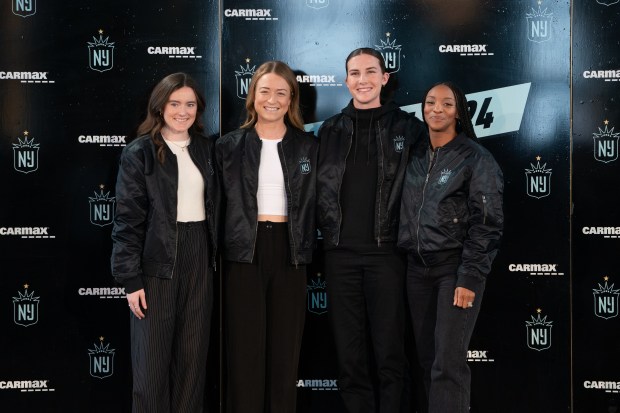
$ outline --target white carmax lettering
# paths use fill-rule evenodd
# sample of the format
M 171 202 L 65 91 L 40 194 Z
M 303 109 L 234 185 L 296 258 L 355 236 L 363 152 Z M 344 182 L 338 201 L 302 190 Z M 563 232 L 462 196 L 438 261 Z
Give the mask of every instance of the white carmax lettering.
M 226 9 L 224 13 L 225 17 L 271 17 L 271 9 Z
M 599 70 L 597 71 L 584 71 L 583 73 L 583 77 L 586 78 L 620 78 L 620 70 Z
M 153 46 L 147 48 L 147 52 L 150 54 L 160 54 L 169 55 L 173 54 L 182 55 L 193 55 L 195 47 L 151 47 Z
M 584 381 L 584 388 L 593 389 L 600 389 L 613 390 L 620 389 L 620 382 L 604 381 Z
M 513 272 L 518 271 L 522 271 L 549 272 L 553 272 L 557 271 L 557 264 L 509 264 L 509 271 Z
M 480 45 L 440 45 L 438 50 L 442 53 L 451 53 L 449 52 L 458 53 L 486 53 L 487 44 L 482 44 Z
M 126 136 L 108 135 L 80 135 L 77 140 L 81 143 L 121 143 L 125 144 Z
M 586 235 L 620 235 L 620 227 L 583 227 L 582 229 L 582 233 Z
M 78 293 L 80 295 L 125 295 L 125 289 L 121 287 L 104 287 L 102 288 L 79 288 Z
M 0 79 L 6 79 L 29 80 L 46 80 L 48 72 L 8 72 L 0 71 Z
M 300 75 L 296 76 L 296 78 L 299 83 L 334 83 L 336 82 L 335 77 L 335 75 Z
M 0 235 L 47 235 L 49 227 L 0 227 Z
M 43 388 L 47 388 L 47 384 L 48 380 L 29 380 L 25 381 L 0 381 L 0 389 L 16 389 Z

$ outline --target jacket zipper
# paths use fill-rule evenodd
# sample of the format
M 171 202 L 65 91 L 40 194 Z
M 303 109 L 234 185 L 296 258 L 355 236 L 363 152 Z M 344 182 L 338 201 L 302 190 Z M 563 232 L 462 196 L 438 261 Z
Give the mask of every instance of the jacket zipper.
M 421 254 L 420 247 L 420 235 L 419 237 L 420 229 L 420 219 L 421 213 L 425 200 L 425 194 L 427 185 L 430 177 L 431 171 L 435 165 L 436 165 L 440 149 L 442 148 L 438 147 L 435 152 L 433 158 L 430 160 L 426 178 L 424 184 L 422 192 L 422 201 L 419 208 L 418 213 L 418 218 L 416 235 L 417 241 L 417 249 L 418 255 L 425 266 L 427 265 L 424 259 Z
M 486 195 L 483 194 L 482 196 L 483 210 L 483 224 L 486 224 L 487 212 L 487 202 Z
M 336 246 L 340 245 L 339 244 L 339 240 L 342 222 L 342 209 L 340 200 L 341 194 L 342 183 L 344 175 L 346 171 L 346 161 L 350 153 L 350 150 L 352 146 L 353 134 L 352 130 L 349 136 L 350 136 L 349 146 L 347 152 L 345 156 L 345 160 L 343 168 L 343 173 L 341 174 L 338 191 L 338 197 L 337 201 L 339 209 L 339 213 L 338 234 L 336 242 Z
M 175 244 L 174 259 L 171 274 L 171 278 L 175 277 L 174 276 L 176 266 L 178 251 L 178 240 L 179 236 L 178 231 L 178 222 L 175 214 Z M 176 180 L 177 198 L 178 198 L 179 172 L 178 162 L 174 156 L 174 162 L 176 166 Z M 175 213 L 178 213 L 177 209 L 177 205 L 175 205 Z
M 258 222 L 258 208 L 256 204 L 257 217 L 256 218 L 255 226 L 254 239 L 250 261 L 250 263 L 253 261 L 255 250 L 257 238 Z M 262 140 L 261 142 L 259 138 L 259 155 L 260 157 L 260 152 L 262 149 Z M 257 168 L 256 175 L 258 178 L 258 168 L 261 166 L 257 164 Z M 247 139 L 247 134 L 246 137 Z
M 192 153 L 192 149 L 188 147 L 188 153 L 191 159 L 203 177 L 205 193 L 208 193 L 208 180 L 206 171 L 201 168 L 200 163 L 196 162 L 193 154 Z M 213 208 L 209 206 L 209 204 L 205 202 L 205 215 L 208 229 L 209 217 L 213 222 Z M 211 257 L 212 265 L 215 271 L 217 271 L 217 266 L 216 253 Z M 210 240 L 214 243 L 212 250 L 214 251 L 217 247 L 214 240 Z M 207 229 L 207 239 L 209 236 L 209 232 Z M 212 200 L 210 204 L 212 205 Z
M 381 177 L 381 182 L 379 185 L 379 197 L 378 202 L 377 219 L 377 241 L 378 247 L 381 247 L 381 213 L 382 191 L 382 186 L 385 179 L 385 174 L 383 162 L 384 160 L 383 144 L 382 141 L 380 125 L 379 121 L 377 121 L 377 127 L 378 145 L 381 151 L 380 163 Z
M 289 225 L 288 225 L 293 251 L 293 258 L 296 269 L 298 268 L 298 261 L 296 251 L 296 246 L 295 239 L 293 235 L 293 228 L 292 205 L 292 193 L 290 187 L 290 176 L 287 164 L 282 142 L 277 145 L 279 145 L 281 150 L 284 167 L 286 171 L 286 177 L 288 193 L 288 217 Z
M 171 279 L 174 275 L 174 273 L 176 265 L 177 260 L 178 248 L 178 223 L 175 219 L 175 249 L 173 265 L 171 275 Z

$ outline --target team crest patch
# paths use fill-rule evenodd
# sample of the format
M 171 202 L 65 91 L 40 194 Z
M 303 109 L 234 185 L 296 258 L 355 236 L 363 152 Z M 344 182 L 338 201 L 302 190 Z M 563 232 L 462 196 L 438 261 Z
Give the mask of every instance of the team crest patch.
M 403 151 L 404 147 L 404 142 L 405 140 L 404 136 L 399 136 L 401 135 L 397 136 L 393 139 L 394 144 L 394 148 L 395 152 L 400 153 Z
M 447 183 L 448 180 L 452 173 L 452 171 L 447 169 L 445 169 L 441 171 L 441 175 L 438 181 L 439 186 L 440 185 L 443 185 Z
M 300 172 L 303 174 L 309 174 L 311 171 L 311 166 L 309 158 L 305 157 L 303 157 L 299 160 L 299 164 Z

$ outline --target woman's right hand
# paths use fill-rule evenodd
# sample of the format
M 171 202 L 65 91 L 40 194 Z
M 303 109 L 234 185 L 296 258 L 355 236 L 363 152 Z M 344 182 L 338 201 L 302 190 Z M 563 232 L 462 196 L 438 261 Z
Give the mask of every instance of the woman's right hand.
M 134 292 L 126 295 L 129 306 L 130 309 L 133 313 L 139 320 L 144 318 L 147 307 L 144 288 L 139 290 Z

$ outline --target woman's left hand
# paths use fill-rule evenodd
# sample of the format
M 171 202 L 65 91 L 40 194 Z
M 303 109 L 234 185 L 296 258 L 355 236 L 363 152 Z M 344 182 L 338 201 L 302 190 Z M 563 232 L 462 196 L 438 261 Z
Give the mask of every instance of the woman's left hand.
M 473 307 L 475 297 L 475 293 L 472 291 L 463 287 L 456 287 L 454 295 L 454 300 L 453 305 L 466 309 Z

